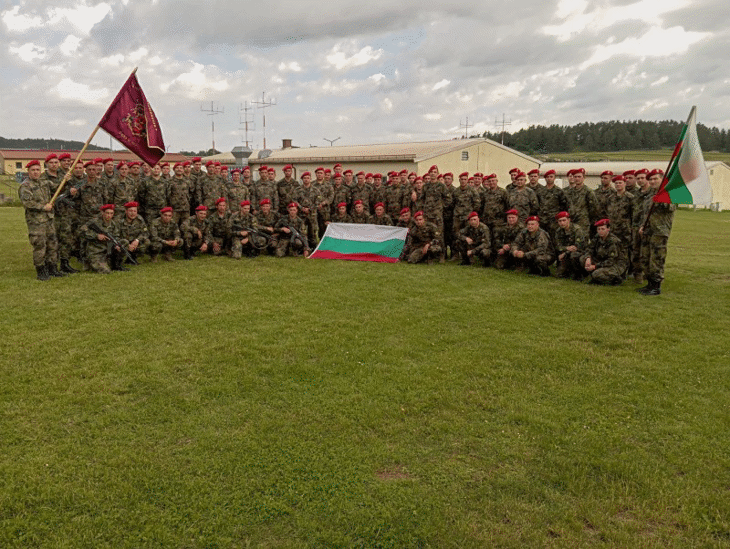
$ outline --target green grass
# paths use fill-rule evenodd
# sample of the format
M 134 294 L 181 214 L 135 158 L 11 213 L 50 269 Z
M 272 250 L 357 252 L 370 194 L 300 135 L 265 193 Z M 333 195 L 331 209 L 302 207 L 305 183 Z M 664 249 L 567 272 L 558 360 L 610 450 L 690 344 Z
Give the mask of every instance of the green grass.
M 177 547 L 727 547 L 730 543 L 730 345 L 730 213 L 678 211 L 670 244 L 663 295 L 653 298 L 637 295 L 632 284 L 606 288 L 456 265 L 413 266 L 265 257 L 237 262 L 223 257 L 141 265 L 132 272 L 104 276 L 84 273 L 43 283 L 35 281 L 21 208 L 1 208 L 0 330 L 0 547 Z
M 543 162 L 589 162 L 612 161 L 659 161 L 664 160 L 668 162 L 673 151 L 672 149 L 662 149 L 658 150 L 634 150 L 602 152 L 549 153 L 535 156 Z M 709 152 L 703 151 L 703 156 L 706 161 L 722 161 L 730 165 L 730 153 L 714 152 Z

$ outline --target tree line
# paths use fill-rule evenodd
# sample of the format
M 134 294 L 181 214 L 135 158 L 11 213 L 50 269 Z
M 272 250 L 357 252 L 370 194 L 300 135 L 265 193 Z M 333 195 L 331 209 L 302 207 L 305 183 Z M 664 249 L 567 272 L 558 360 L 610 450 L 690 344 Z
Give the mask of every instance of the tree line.
M 571 126 L 554 125 L 546 126 L 531 126 L 513 133 L 504 132 L 504 145 L 528 154 L 543 154 L 559 152 L 595 152 L 633 150 L 652 150 L 674 147 L 680 135 L 684 122 L 668 120 L 664 121 L 637 121 L 584 122 Z M 701 146 L 704 151 L 730 152 L 730 131 L 698 124 L 697 131 Z M 485 132 L 481 136 L 502 143 L 502 132 Z
M 51 138 L 28 138 L 20 139 L 0 137 L 0 149 L 20 149 L 53 150 L 80 150 L 83 146 L 85 142 L 63 140 Z M 108 148 L 90 145 L 87 150 L 109 150 Z

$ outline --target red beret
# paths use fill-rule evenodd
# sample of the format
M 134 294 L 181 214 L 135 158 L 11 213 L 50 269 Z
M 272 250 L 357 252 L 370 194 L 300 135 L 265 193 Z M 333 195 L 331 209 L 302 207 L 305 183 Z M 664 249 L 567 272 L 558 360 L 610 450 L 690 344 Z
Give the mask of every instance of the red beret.
M 290 164 L 288 164 L 284 166 L 283 169 L 284 170 L 290 169 L 293 170 L 293 166 Z
M 270 173 L 274 173 L 276 172 L 275 168 L 271 167 L 268 167 L 268 172 Z
M 213 163 L 216 167 L 221 166 L 222 166 L 221 162 L 217 161 L 213 161 L 215 162 Z M 164 163 L 163 166 L 167 164 L 165 163 Z
M 643 168 L 635 171 L 635 175 L 645 174 L 645 175 L 649 173 L 649 170 L 645 168 Z
M 219 203 L 224 203 L 226 202 L 226 198 L 222 197 L 219 197 L 215 202 L 216 207 Z
M 528 175 L 535 174 L 540 174 L 539 169 L 534 169 L 527 172 Z
M 377 173 L 373 174 L 373 176 L 375 179 L 382 179 L 382 174 L 380 173 Z
M 338 163 L 336 163 L 333 167 L 333 168 L 342 167 L 342 164 Z
M 242 172 L 249 171 L 251 170 L 250 166 L 247 165 L 242 168 Z
M 185 167 L 192 165 L 190 161 L 184 161 L 183 163 L 182 161 L 182 166 Z
M 512 215 L 519 216 L 519 212 L 515 209 L 511 209 L 507 211 L 505 215 Z
M 108 162 L 113 162 L 113 158 L 112 157 L 108 157 L 103 159 L 103 163 L 106 164 Z
M 292 202 L 288 204 L 287 209 L 289 209 L 293 207 L 296 208 L 298 208 L 298 204 L 296 202 Z
M 362 205 L 363 203 L 363 201 L 358 199 L 354 203 L 354 205 L 358 205 L 358 204 Z
M 366 175 L 364 171 L 360 171 L 355 175 L 359 176 L 361 175 L 365 176 Z
M 468 220 L 472 219 L 470 218 L 478 217 L 478 213 L 474 211 L 472 211 L 468 216 Z
M 87 161 L 84 165 L 83 164 L 84 168 L 88 168 L 89 166 L 93 166 L 95 164 L 94 161 Z M 37 162 L 36 160 L 35 162 Z
M 168 212 L 172 213 L 173 212 L 173 208 L 168 206 L 163 208 L 160 211 L 161 215 L 163 213 L 168 213 Z
M 347 206 L 346 202 L 340 202 L 339 204 L 338 202 L 337 208 L 343 207 L 347 207 Z
M 373 173 L 366 173 L 365 175 L 366 179 L 369 178 L 374 178 Z
M 98 157 L 93 159 L 94 164 L 105 164 L 104 159 L 100 158 L 102 157 Z
M 63 153 L 58 156 L 58 158 L 59 160 L 70 159 L 71 157 L 70 153 Z
M 452 172 L 448 172 L 444 174 L 443 175 L 444 179 L 445 177 L 449 177 L 453 178 L 453 174 Z
M 332 170 L 328 168 L 324 170 L 324 173 L 327 174 L 331 174 L 332 172 Z
M 397 174 L 399 175 L 406 174 L 406 175 L 408 174 L 408 170 L 407 169 L 403 169 Z
M 206 168 L 210 167 L 210 166 L 214 165 L 214 161 L 210 160 L 205 163 Z
M 467 172 L 462 172 L 459 176 L 459 178 L 463 177 L 467 177 L 468 179 L 469 173 Z
M 131 201 L 124 204 L 125 209 L 126 208 L 137 208 L 139 207 L 139 203 L 135 201 Z
M 516 175 L 516 178 L 525 177 L 527 177 L 526 176 L 525 172 L 519 171 L 518 171 Z
M 178 162 L 174 164 L 173 169 L 177 168 L 178 167 L 182 167 L 182 162 Z
M 119 169 L 123 166 L 125 166 L 128 164 L 125 161 L 121 160 L 117 165 L 117 169 Z
M 196 207 L 195 211 L 206 211 L 209 209 L 204 204 L 200 204 L 200 205 Z
M 343 174 L 353 174 L 353 171 L 350 169 L 348 169 L 344 171 Z
M 570 216 L 568 212 L 566 211 L 562 211 L 555 215 L 556 220 L 558 220 L 564 218 L 569 218 Z
M 482 178 L 483 176 L 484 175 L 480 172 L 475 172 L 473 175 L 473 177 L 478 177 Z
M 582 173 L 580 174 L 585 174 L 585 168 L 584 168 L 580 167 L 582 168 L 577 168 L 573 170 L 573 173 L 575 174 Z
M 437 165 L 432 165 L 429 169 L 428 171 L 429 173 L 433 171 L 438 171 L 438 169 Z
M 236 168 L 231 171 L 232 174 L 236 174 L 236 173 L 240 174 L 242 170 L 240 168 Z
M 32 160 L 28 162 L 25 167 L 27 169 L 33 166 L 37 166 L 36 165 L 40 166 L 40 162 L 37 160 Z
M 414 181 L 414 183 L 417 182 L 423 182 L 423 178 L 421 177 L 416 177 Z
M 263 165 L 257 170 L 260 172 L 268 171 L 268 168 L 264 165 Z
M 406 213 L 410 213 L 410 208 L 406 207 L 405 207 L 400 211 L 400 215 L 404 215 Z
M 310 176 L 311 178 L 311 173 L 308 171 L 306 171 L 302 173 L 300 177 L 303 179 L 306 176 Z
M 596 221 L 594 225 L 597 227 L 602 226 L 610 225 L 610 221 L 608 218 L 604 218 L 597 221 Z
M 228 171 L 228 167 L 226 166 L 221 166 L 221 170 L 222 172 L 226 172 Z M 216 163 L 216 167 L 218 164 L 219 163 Z
M 419 217 L 424 215 L 423 211 L 418 210 L 413 216 L 415 218 Z
M 109 210 L 113 210 L 115 209 L 115 205 L 113 204 L 106 204 L 102 206 L 101 206 L 100 210 L 103 211 Z
M 251 202 L 249 200 L 245 200 L 240 202 L 240 206 L 251 205 Z
M 553 169 L 549 170 L 544 173 L 544 176 L 552 175 L 556 175 L 556 171 Z
M 472 183 L 474 181 L 474 177 L 469 177 L 468 180 L 468 182 Z
M 376 208 L 380 207 L 385 208 L 385 206 L 383 202 L 379 202 L 375 204 L 374 208 Z
M 527 217 L 526 221 L 538 221 L 539 223 L 539 217 L 537 216 L 530 216 L 528 217 Z
M 192 162 L 202 162 L 202 161 L 201 157 L 197 156 L 192 158 Z
M 507 173 L 511 174 L 516 172 L 519 173 L 520 171 L 520 169 L 518 168 L 514 168 L 508 171 L 510 172 Z
M 266 204 L 271 204 L 271 203 L 270 199 L 266 198 L 260 201 L 260 206 L 262 206 Z
M 334 176 L 335 179 L 340 179 L 342 178 L 342 174 L 340 173 L 335 173 Z
M 315 170 L 314 169 L 315 173 L 320 171 L 324 172 L 325 171 L 323 167 L 321 165 L 319 168 L 318 166 Z
M 486 179 L 496 179 L 498 177 L 496 173 L 493 173 L 486 176 Z
M 625 177 L 622 175 L 617 175 L 612 178 L 612 182 L 622 181 L 625 182 Z
M 633 170 L 626 170 L 628 171 L 624 171 L 623 174 L 624 177 L 628 175 L 635 175 L 635 171 Z
M 613 176 L 614 174 L 613 172 L 609 170 L 606 170 L 601 173 L 601 177 L 603 177 L 605 175 L 609 176 Z
M 53 159 L 58 159 L 58 156 L 54 153 L 52 153 L 46 156 L 45 161 L 46 163 Z
M 408 175 L 409 177 L 412 176 L 410 175 L 417 176 L 417 173 L 413 171 L 409 173 Z
M 663 176 L 663 171 L 659 169 L 656 169 L 649 171 L 647 175 L 647 179 L 653 177 L 651 176 L 658 175 Z
M 571 169 L 566 172 L 566 176 L 570 176 L 574 174 L 574 169 Z

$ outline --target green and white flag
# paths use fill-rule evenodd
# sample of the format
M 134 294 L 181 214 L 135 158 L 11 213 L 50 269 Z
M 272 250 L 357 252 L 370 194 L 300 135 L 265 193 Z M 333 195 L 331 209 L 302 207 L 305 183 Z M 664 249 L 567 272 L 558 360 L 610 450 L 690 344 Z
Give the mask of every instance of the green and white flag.
M 326 231 L 316 250 L 311 254 L 309 258 L 321 258 L 394 263 L 398 261 L 407 237 L 408 229 L 404 228 L 364 224 L 354 224 L 330 223 L 327 227 Z
M 652 199 L 656 202 L 678 204 L 692 204 L 709 206 L 712 201 L 712 190 L 696 130 L 696 107 L 693 106 L 687 123 L 683 129 L 668 168 L 658 192 Z

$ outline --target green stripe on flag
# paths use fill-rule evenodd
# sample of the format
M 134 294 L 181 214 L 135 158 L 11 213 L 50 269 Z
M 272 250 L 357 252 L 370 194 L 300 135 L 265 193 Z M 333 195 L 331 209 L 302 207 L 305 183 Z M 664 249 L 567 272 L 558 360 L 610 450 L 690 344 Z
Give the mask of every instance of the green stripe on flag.
M 693 199 L 692 194 L 685 184 L 685 182 L 679 170 L 673 170 L 667 183 L 664 189 L 670 196 L 671 203 L 676 204 L 693 204 Z
M 375 254 L 387 257 L 395 258 L 399 257 L 405 241 L 401 239 L 392 239 L 384 241 L 372 242 L 337 239 L 331 237 L 325 236 L 318 246 L 318 250 L 331 251 L 337 252 L 343 254 Z

